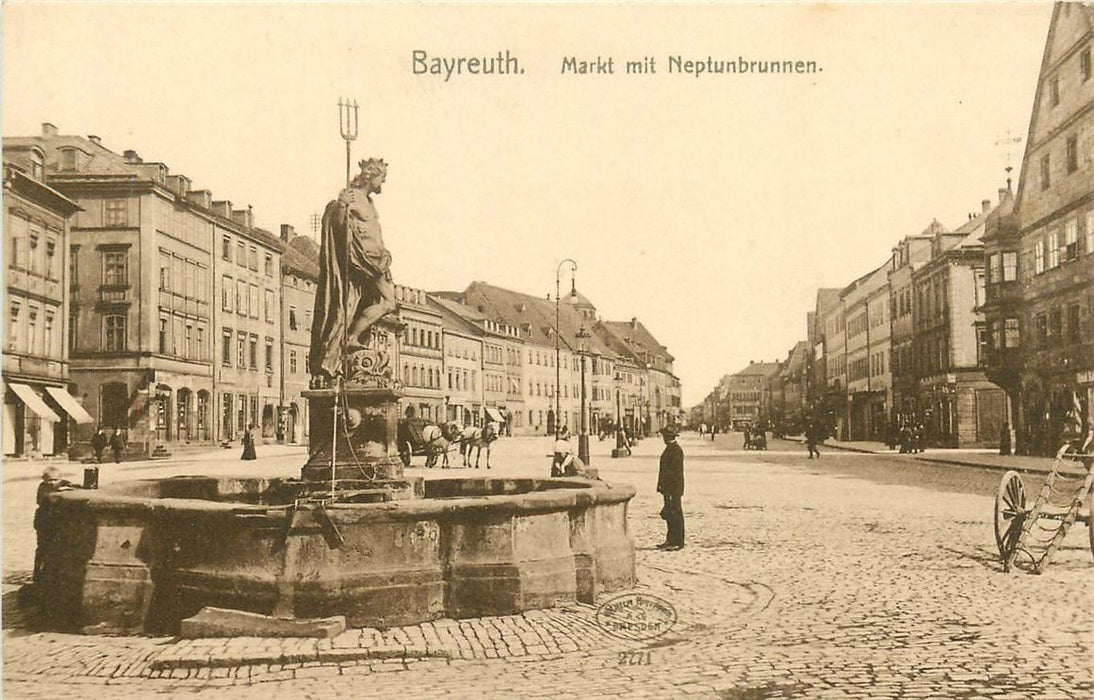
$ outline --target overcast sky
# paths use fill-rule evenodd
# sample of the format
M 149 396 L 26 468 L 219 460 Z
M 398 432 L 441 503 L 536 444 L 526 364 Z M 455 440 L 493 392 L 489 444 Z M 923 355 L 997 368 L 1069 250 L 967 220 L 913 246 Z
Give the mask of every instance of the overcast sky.
M 362 105 L 354 160 L 376 154 L 390 163 L 388 180 L 377 202 L 397 282 L 431 290 L 460 289 L 478 279 L 538 296 L 553 293 L 557 261 L 576 258 L 578 286 L 609 320 L 640 318 L 674 355 L 687 406 L 701 400 L 721 376 L 756 360 L 780 360 L 804 334 L 817 287 L 841 287 L 884 262 L 897 239 L 923 230 L 933 217 L 955 229 L 1005 182 L 1006 136 L 1025 136 L 1052 5 L 607 6 L 227 5 L 6 5 L 3 14 L 3 135 L 32 135 L 48 120 L 64 133 L 97 134 L 116 153 L 133 148 L 147 161 L 161 161 L 219 198 L 254 207 L 257 224 L 274 231 L 283 222 L 310 233 L 310 219 L 344 185 L 344 146 L 338 131 L 338 99 L 348 94 Z M 669 56 L 695 60 L 815 60 L 821 72 L 801 75 L 669 75 Z M 412 51 L 435 57 L 489 57 L 508 50 L 524 70 L 523 75 L 414 75 Z M 614 59 L 615 75 L 561 74 L 565 57 Z M 655 75 L 626 75 L 622 62 L 654 56 Z M 1011 148 L 1017 173 L 1022 146 Z

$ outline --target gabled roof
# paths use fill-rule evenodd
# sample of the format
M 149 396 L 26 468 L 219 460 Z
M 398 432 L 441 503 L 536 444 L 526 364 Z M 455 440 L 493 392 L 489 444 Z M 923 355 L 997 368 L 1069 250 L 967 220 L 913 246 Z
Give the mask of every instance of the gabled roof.
M 769 378 L 777 374 L 780 370 L 782 363 L 776 362 L 764 362 L 752 362 L 745 368 L 731 375 L 733 377 L 758 376 Z
M 551 300 L 532 296 L 475 280 L 470 284 L 462 295 L 464 303 L 483 314 L 486 318 L 508 324 L 520 330 L 522 340 L 546 347 L 555 346 L 555 303 Z M 614 354 L 592 330 L 580 314 L 568 305 L 560 304 L 558 310 L 559 341 L 562 346 L 575 351 L 580 345 L 580 340 L 576 337 L 580 327 L 585 326 L 591 337 L 585 343 L 590 352 L 610 356 Z
M 442 327 L 447 331 L 478 337 L 485 335 L 484 329 L 469 319 L 463 310 L 474 311 L 451 300 L 427 294 L 427 301 L 440 312 Z
M 661 356 L 668 363 L 674 362 L 675 358 L 669 353 L 668 349 L 657 340 L 643 323 L 635 318 L 628 322 L 603 322 L 604 327 L 619 338 L 623 339 L 626 345 L 630 348 L 632 353 L 644 353 Z
M 317 282 L 319 275 L 319 257 L 320 249 L 319 244 L 308 236 L 299 235 L 292 238 L 286 246 L 282 256 L 282 267 L 284 271 Z

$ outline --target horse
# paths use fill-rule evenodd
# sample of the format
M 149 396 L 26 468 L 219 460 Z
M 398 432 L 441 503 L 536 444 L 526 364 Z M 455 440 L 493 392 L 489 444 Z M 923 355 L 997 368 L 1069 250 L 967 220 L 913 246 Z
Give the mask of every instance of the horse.
M 422 444 L 426 457 L 426 468 L 435 467 L 438 455 L 443 455 L 442 468 L 449 468 L 448 449 L 451 443 L 460 440 L 462 433 L 460 426 L 452 421 L 442 425 L 428 424 L 422 428 Z
M 460 439 L 460 450 L 463 455 L 465 468 L 470 468 L 470 455 L 472 448 L 476 448 L 475 469 L 479 468 L 479 459 L 484 446 L 487 452 L 486 463 L 486 468 L 490 469 L 490 445 L 498 436 L 498 424 L 490 420 L 483 428 L 477 428 L 473 426 L 468 426 L 463 429 Z

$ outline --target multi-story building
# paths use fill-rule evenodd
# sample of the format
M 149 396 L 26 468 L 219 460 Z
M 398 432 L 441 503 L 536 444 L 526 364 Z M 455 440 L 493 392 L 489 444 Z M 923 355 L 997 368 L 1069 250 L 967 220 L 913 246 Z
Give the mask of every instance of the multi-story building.
M 806 416 L 807 362 L 809 351 L 809 342 L 800 340 L 788 353 L 787 359 L 781 363 L 779 371 L 771 380 L 771 395 L 770 418 L 774 428 L 785 433 L 797 434 L 801 430 Z
M 643 435 L 650 435 L 669 425 L 675 425 L 682 421 L 681 388 L 679 380 L 674 373 L 674 358 L 665 346 L 659 342 L 643 323 L 636 318 L 623 322 L 603 322 L 616 336 L 623 339 L 630 351 L 631 363 L 636 369 L 637 388 L 635 393 L 642 406 L 638 413 L 640 423 L 638 432 Z
M 885 418 L 885 394 L 876 390 L 873 384 L 875 376 L 871 346 L 876 346 L 870 336 L 877 331 L 877 324 L 871 316 L 870 300 L 887 296 L 889 261 L 855 281 L 840 293 L 846 319 L 845 330 L 845 354 L 847 399 L 846 403 L 847 415 L 846 419 L 847 437 L 852 440 L 866 440 L 875 439 L 884 432 Z M 876 304 L 873 310 L 878 313 Z
M 280 404 L 281 408 L 279 440 L 291 443 L 305 443 L 308 436 L 308 403 L 302 394 L 310 385 L 309 357 L 313 308 L 319 271 L 318 267 L 319 247 L 316 241 L 306 236 L 298 236 L 290 225 L 281 225 L 281 240 L 285 245 L 281 267 L 281 292 L 279 301 L 281 322 L 281 379 Z
M 917 414 L 918 376 L 915 363 L 913 312 L 914 302 L 913 275 L 916 268 L 923 265 L 930 258 L 932 242 L 936 234 L 944 232 L 945 226 L 933 219 L 923 233 L 913 236 L 907 236 L 894 246 L 889 275 L 890 303 L 890 368 L 892 388 L 892 401 L 891 412 L 898 423 L 914 420 Z
M 253 438 L 272 441 L 277 438 L 281 400 L 281 306 L 278 301 L 282 291 L 281 274 L 281 254 L 283 246 L 279 238 L 255 226 L 251 208 L 234 210 L 230 201 L 212 201 L 212 210 L 216 216 L 214 236 L 217 251 L 213 258 L 213 298 L 217 306 L 216 363 L 214 370 L 216 400 L 218 408 L 217 439 L 223 442 L 241 438 L 244 430 L 251 426 Z M 303 326 L 310 328 L 311 306 L 303 310 Z
M 5 385 L 2 438 L 5 456 L 37 456 L 63 453 L 69 445 L 69 424 L 93 422 L 80 403 L 69 394 L 68 332 L 69 218 L 78 209 L 76 203 L 45 184 L 46 152 L 36 144 L 10 148 L 5 140 L 3 157 L 4 247 L 8 261 L 4 278 L 6 293 L 3 374 Z
M 979 310 L 984 293 L 984 259 L 981 241 L 986 219 L 992 208 L 989 200 L 983 200 L 982 211 L 952 233 L 938 231 L 931 240 L 931 259 L 913 271 L 913 362 L 918 380 L 918 421 L 924 425 L 926 444 L 947 447 L 987 446 L 997 444 L 1005 415 L 1005 394 L 987 380 L 979 365 L 985 344 L 983 315 Z
M 780 369 L 780 362 L 759 362 L 751 361 L 749 366 L 729 376 L 728 381 L 728 393 L 729 397 L 727 423 L 730 428 L 739 430 L 760 420 L 770 420 L 770 382 Z
M 867 389 L 869 398 L 868 419 L 869 428 L 868 435 L 871 440 L 884 440 L 893 421 L 892 381 L 891 368 L 891 316 L 890 312 L 891 294 L 888 282 L 888 270 L 891 265 L 891 259 L 885 268 L 885 283 L 868 296 L 866 301 L 869 324 L 868 351 L 870 370 L 869 382 Z
M 813 312 L 807 313 L 807 332 L 810 349 L 807 372 L 807 401 L 809 418 L 816 421 L 823 420 L 828 428 L 835 425 L 834 417 L 828 414 L 827 400 L 828 384 L 828 318 L 838 306 L 840 289 L 834 288 L 818 289 Z
M 398 314 L 405 327 L 400 343 L 400 368 L 404 395 L 400 403 L 400 415 L 407 406 L 413 406 L 418 417 L 428 420 L 441 422 L 445 420 L 444 367 L 442 320 L 441 312 L 429 301 L 425 291 L 403 285 L 395 285 L 395 299 L 398 306 Z
M 449 306 L 459 306 L 448 300 L 430 295 L 428 299 L 441 315 L 443 339 L 444 374 L 442 383 L 445 393 L 445 420 L 457 422 L 462 425 L 483 425 L 484 415 L 486 378 L 483 373 L 484 347 L 482 330 Z
M 846 314 L 841 291 L 820 320 L 824 329 L 825 366 L 826 378 L 824 401 L 824 412 L 827 416 L 830 434 L 840 439 L 848 439 L 848 412 L 846 338 Z
M 1091 65 L 1094 40 L 1094 6 L 1086 3 L 1058 3 L 1054 6 L 1037 86 L 1016 199 L 1019 223 L 1018 271 L 1022 292 L 1020 327 L 1023 366 L 1021 374 L 1022 434 L 1020 441 L 1024 448 L 1039 453 L 1053 453 L 1066 434 L 1090 429 L 1091 407 L 1094 397 L 1094 134 L 1094 72 Z

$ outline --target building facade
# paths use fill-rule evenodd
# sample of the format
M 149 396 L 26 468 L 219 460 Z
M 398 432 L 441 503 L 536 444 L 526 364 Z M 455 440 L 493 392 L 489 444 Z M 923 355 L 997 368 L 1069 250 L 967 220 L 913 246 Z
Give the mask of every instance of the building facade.
M 446 418 L 445 412 L 443 339 L 441 313 L 429 302 L 425 291 L 404 285 L 395 285 L 395 296 L 399 317 L 406 328 L 399 339 L 400 355 L 400 369 L 404 395 L 400 402 L 400 416 L 404 413 L 407 407 L 413 407 L 416 416 L 429 421 L 443 422 Z
M 5 279 L 6 293 L 3 364 L 4 394 L 2 439 L 5 457 L 37 456 L 66 453 L 73 424 L 93 422 L 84 409 L 69 393 L 68 331 L 69 313 L 69 222 L 78 205 L 45 183 L 46 152 L 40 147 L 10 148 L 5 142 L 3 167 L 4 207 L 4 248 L 7 260 Z

